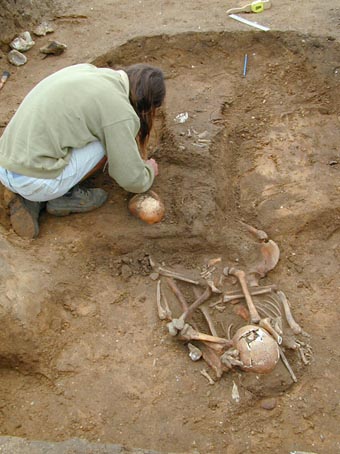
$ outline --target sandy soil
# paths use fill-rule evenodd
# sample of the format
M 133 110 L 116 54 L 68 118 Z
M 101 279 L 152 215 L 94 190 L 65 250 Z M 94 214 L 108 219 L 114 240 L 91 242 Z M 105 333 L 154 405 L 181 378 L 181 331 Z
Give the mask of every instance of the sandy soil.
M 1 434 L 44 440 L 63 440 L 75 437 L 163 451 L 218 454 L 314 452 L 320 454 L 340 453 L 339 351 L 334 341 L 337 335 L 339 280 L 340 227 L 339 178 L 340 154 L 339 34 L 340 8 L 330 1 L 273 2 L 273 8 L 250 18 L 274 29 L 270 32 L 255 31 L 226 17 L 225 10 L 234 3 L 212 2 L 140 1 L 131 9 L 130 2 L 79 2 L 59 5 L 53 37 L 69 46 L 62 56 L 42 59 L 39 50 L 53 35 L 36 39 L 36 46 L 27 53 L 29 62 L 21 68 L 10 67 L 2 58 L 2 68 L 11 70 L 11 77 L 1 92 L 0 123 L 3 129 L 23 97 L 41 78 L 66 65 L 87 61 L 110 68 L 143 60 L 164 68 L 168 91 L 166 106 L 159 117 L 150 152 L 160 163 L 160 174 L 153 187 L 166 203 L 166 217 L 159 225 L 147 226 L 131 216 L 126 208 L 129 196 L 104 174 L 97 175 L 88 184 L 109 190 L 109 202 L 95 212 L 58 219 L 43 213 L 39 238 L 32 242 L 19 239 L 10 229 L 5 208 L 1 212 L 1 288 L 0 311 L 2 326 L 0 342 Z M 198 275 L 210 258 L 222 257 L 221 266 L 235 266 L 248 271 L 259 259 L 259 244 L 238 221 L 242 220 L 267 232 L 281 250 L 280 262 L 260 284 L 275 284 L 288 296 L 295 319 L 311 337 L 296 337 L 312 347 L 312 361 L 306 366 L 297 351 L 286 349 L 286 355 L 296 375 L 296 384 L 280 361 L 270 375 L 247 374 L 236 368 L 216 380 L 216 373 L 203 361 L 191 362 L 185 344 L 169 336 L 165 322 L 157 318 L 155 286 L 149 256 L 171 268 Z M 233 323 L 232 332 L 245 322 L 236 313 L 241 304 L 210 310 L 220 336 L 226 336 L 222 328 Z M 178 284 L 189 302 L 194 300 L 191 284 Z M 173 293 L 166 291 L 175 316 L 181 313 Z M 193 317 L 201 331 L 209 332 L 201 314 Z M 186 111 L 190 118 L 181 125 L 173 118 Z M 242 77 L 244 53 L 249 56 L 247 77 Z M 213 387 L 200 372 L 206 369 L 215 380 Z M 231 396 L 234 383 L 240 394 L 239 403 Z M 238 285 L 228 277 L 225 284 L 234 289 Z M 284 326 L 287 340 L 292 333 Z

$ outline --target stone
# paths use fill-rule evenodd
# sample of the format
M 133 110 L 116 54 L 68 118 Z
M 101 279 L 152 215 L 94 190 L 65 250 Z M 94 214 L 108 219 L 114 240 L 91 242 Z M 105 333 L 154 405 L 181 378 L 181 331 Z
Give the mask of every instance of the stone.
M 277 399 L 275 398 L 265 398 L 267 399 L 263 399 L 260 404 L 261 408 L 265 409 L 266 410 L 273 410 L 277 405 Z

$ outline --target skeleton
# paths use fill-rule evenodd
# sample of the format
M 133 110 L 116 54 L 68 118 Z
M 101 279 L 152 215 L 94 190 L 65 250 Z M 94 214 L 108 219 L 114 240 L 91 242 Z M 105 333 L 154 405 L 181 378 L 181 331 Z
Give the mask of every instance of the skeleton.
M 285 294 L 274 285 L 260 286 L 259 280 L 275 267 L 279 259 L 279 249 L 275 242 L 269 239 L 266 233 L 242 223 L 255 238 L 261 242 L 260 250 L 261 260 L 247 272 L 240 269 L 226 267 L 220 271 L 222 261 L 220 257 L 209 260 L 200 274 L 196 276 L 192 273 L 180 273 L 158 265 L 150 258 L 150 264 L 160 277 L 157 286 L 156 298 L 159 318 L 163 320 L 168 320 L 167 326 L 170 334 L 187 343 L 189 350 L 189 356 L 195 361 L 202 357 L 215 373 L 217 378 L 221 377 L 223 373 L 235 367 L 243 367 L 238 351 L 235 347 L 231 335 L 232 324 L 230 325 L 225 337 L 220 336 L 211 316 L 210 309 L 220 309 L 226 304 L 238 304 L 240 308 L 237 312 L 243 318 L 249 317 L 248 323 L 252 325 L 258 325 L 273 337 L 278 344 L 281 359 L 290 374 L 293 381 L 298 381 L 284 352 L 286 348 L 298 350 L 302 364 L 309 364 L 312 354 L 310 346 L 296 338 L 297 334 L 307 335 L 293 318 L 289 304 Z M 162 277 L 166 279 L 167 284 L 181 305 L 182 313 L 177 317 L 173 317 L 161 281 Z M 210 334 L 206 334 L 200 331 L 192 318 L 197 308 L 201 312 L 209 328 Z M 194 302 L 189 305 L 180 289 L 177 285 L 176 281 L 193 286 Z M 235 276 L 239 282 L 241 289 L 233 291 L 224 288 L 224 283 L 228 276 Z M 218 294 L 222 296 L 219 300 L 209 303 L 209 299 Z M 245 300 L 246 307 L 242 306 Z

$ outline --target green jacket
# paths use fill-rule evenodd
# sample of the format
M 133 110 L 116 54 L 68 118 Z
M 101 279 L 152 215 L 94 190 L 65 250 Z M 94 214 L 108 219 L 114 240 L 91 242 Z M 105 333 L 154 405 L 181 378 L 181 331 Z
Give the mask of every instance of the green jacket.
M 98 139 L 104 146 L 108 159 L 108 172 L 117 183 L 127 191 L 136 193 L 144 192 L 150 188 L 154 179 L 153 169 L 142 160 L 135 140 L 140 127 L 140 121 L 129 101 L 129 81 L 125 72 L 104 68 L 98 68 L 90 64 L 77 64 L 63 69 L 49 76 L 36 85 L 26 96 L 0 138 L 0 166 L 10 171 L 32 177 L 53 179 L 57 177 L 67 165 L 73 148 L 81 148 Z

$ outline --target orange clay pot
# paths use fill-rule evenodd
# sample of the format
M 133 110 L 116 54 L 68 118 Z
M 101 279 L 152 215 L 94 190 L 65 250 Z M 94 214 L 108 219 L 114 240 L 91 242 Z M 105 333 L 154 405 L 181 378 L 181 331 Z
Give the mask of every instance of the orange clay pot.
M 153 191 L 149 191 L 141 194 L 137 194 L 131 198 L 128 204 L 128 208 L 132 215 L 136 217 L 149 224 L 153 224 L 158 223 L 163 219 L 165 212 L 165 208 L 163 203 L 159 196 Z

